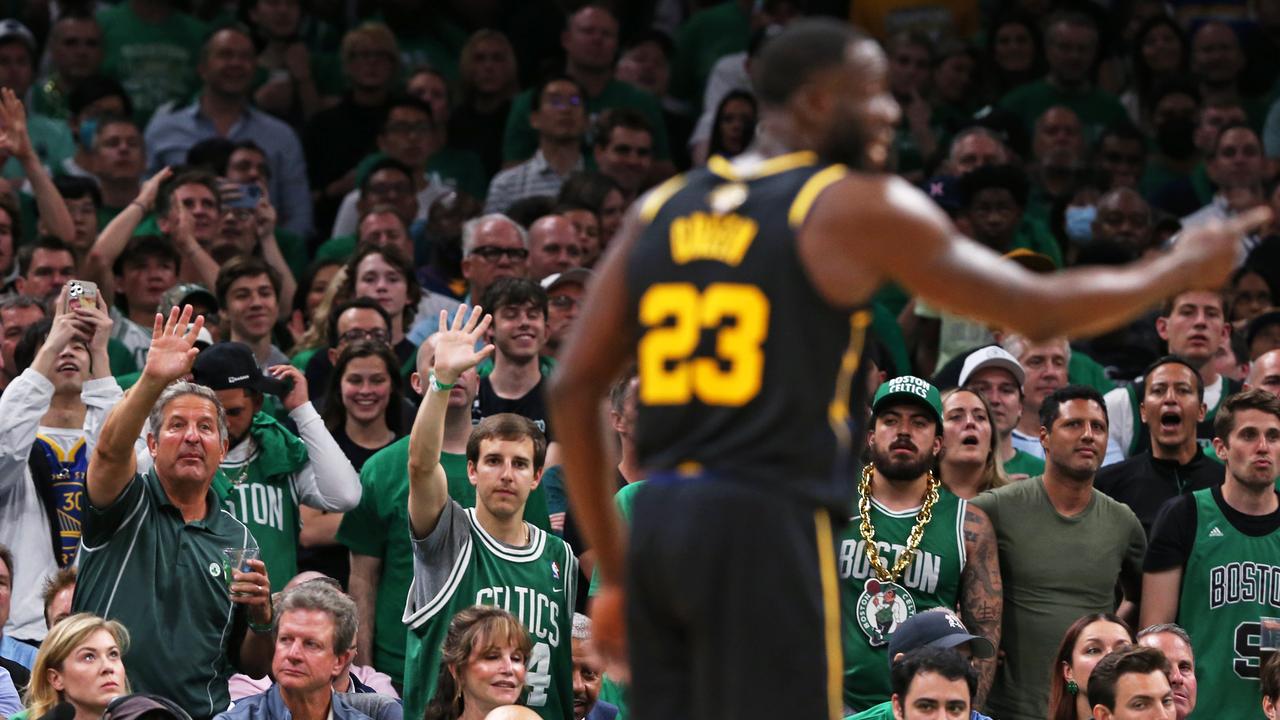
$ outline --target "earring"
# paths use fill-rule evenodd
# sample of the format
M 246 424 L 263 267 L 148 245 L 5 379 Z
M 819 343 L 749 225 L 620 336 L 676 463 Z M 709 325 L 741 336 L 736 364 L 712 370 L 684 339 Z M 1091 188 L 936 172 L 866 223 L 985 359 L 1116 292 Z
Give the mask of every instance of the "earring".
M 1073 696 L 1078 695 L 1079 691 L 1079 687 L 1077 683 L 1073 680 L 1068 680 L 1066 684 L 1066 689 L 1069 694 Z

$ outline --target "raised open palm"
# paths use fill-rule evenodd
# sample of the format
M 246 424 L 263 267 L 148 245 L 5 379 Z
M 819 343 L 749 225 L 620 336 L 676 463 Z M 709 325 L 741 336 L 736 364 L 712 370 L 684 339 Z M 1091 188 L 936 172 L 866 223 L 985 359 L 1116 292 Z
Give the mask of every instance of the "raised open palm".
M 465 306 L 459 305 L 451 324 L 448 319 L 448 312 L 442 310 L 440 314 L 440 331 L 435 340 L 434 374 L 442 382 L 452 384 L 465 372 L 477 365 L 494 351 L 494 345 L 487 345 L 479 351 L 475 349 L 492 321 L 492 316 L 483 313 L 483 309 L 477 305 L 472 307 L 469 316 Z
M 20 159 L 29 155 L 32 151 L 31 145 L 27 130 L 27 125 L 24 106 L 11 88 L 4 88 L 0 93 L 0 152 Z
M 198 316 L 192 324 L 193 307 L 186 304 L 179 315 L 179 309 L 174 306 L 167 319 L 157 312 L 153 329 L 153 335 L 144 370 L 144 375 L 167 383 L 179 379 L 189 372 L 199 351 L 193 346 L 204 323 L 204 316 Z

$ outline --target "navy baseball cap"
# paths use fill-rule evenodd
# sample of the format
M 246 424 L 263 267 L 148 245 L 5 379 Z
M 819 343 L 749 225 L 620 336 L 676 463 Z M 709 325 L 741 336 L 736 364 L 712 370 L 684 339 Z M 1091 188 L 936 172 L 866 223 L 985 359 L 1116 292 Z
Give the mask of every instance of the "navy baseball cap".
M 946 649 L 968 643 L 973 656 L 982 659 L 994 657 L 995 649 L 992 643 L 985 638 L 970 634 L 955 613 L 948 610 L 934 610 L 919 613 L 908 618 L 893 631 L 889 639 L 887 652 L 891 668 L 896 656 L 923 647 Z

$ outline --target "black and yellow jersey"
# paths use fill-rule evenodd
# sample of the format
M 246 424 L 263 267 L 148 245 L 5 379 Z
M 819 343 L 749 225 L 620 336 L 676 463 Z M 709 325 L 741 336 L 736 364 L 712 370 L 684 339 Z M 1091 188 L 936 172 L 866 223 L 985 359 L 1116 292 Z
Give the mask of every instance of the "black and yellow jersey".
M 853 494 L 852 456 L 862 443 L 861 354 L 870 313 L 832 307 L 814 288 L 798 256 L 796 237 L 817 195 L 850 172 L 845 166 L 821 164 L 813 153 L 801 152 L 770 158 L 745 175 L 723 158 L 712 158 L 707 167 L 667 181 L 645 198 L 639 214 L 647 226 L 627 256 L 626 271 L 629 311 L 639 330 L 637 360 L 639 377 L 637 445 L 641 464 L 654 473 L 697 468 L 703 472 L 778 486 L 777 491 L 796 494 L 846 513 Z

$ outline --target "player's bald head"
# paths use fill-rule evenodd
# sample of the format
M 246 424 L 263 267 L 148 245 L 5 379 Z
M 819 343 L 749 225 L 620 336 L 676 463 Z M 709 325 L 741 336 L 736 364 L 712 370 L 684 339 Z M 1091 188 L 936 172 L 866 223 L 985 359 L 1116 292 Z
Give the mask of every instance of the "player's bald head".
M 496 708 L 488 713 L 485 717 L 485 720 L 541 720 L 540 716 L 535 712 L 527 707 L 511 705 Z
M 847 23 L 829 19 L 812 18 L 793 21 L 776 36 L 767 41 L 758 57 L 752 63 L 752 84 L 757 98 L 765 107 L 781 107 L 786 105 L 795 92 L 822 73 L 845 64 L 852 46 L 865 44 L 877 54 L 881 51 L 870 39 Z

